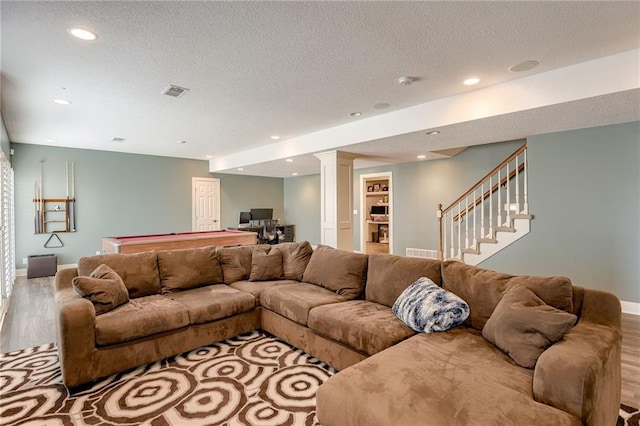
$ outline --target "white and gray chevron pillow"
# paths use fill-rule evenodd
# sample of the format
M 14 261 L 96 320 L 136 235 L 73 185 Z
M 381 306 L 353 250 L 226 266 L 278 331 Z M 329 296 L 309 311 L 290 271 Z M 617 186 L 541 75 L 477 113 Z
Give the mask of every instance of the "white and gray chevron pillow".
M 426 277 L 421 277 L 405 289 L 395 302 L 392 308 L 394 315 L 415 331 L 428 333 L 444 331 L 463 323 L 469 315 L 469 306 L 465 301 L 456 295 L 442 288 Z

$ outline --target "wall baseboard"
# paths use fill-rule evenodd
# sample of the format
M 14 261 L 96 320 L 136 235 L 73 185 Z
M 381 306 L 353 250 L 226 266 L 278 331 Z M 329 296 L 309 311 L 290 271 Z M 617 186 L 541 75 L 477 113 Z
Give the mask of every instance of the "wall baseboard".
M 62 264 L 57 266 L 57 270 L 58 270 L 76 267 L 77 269 L 77 264 Z M 16 269 L 16 277 L 22 276 L 26 276 L 27 274 L 27 270 L 28 269 L 25 268 L 21 269 Z
M 623 313 L 636 315 L 640 315 L 640 303 L 635 302 L 621 301 L 622 311 Z

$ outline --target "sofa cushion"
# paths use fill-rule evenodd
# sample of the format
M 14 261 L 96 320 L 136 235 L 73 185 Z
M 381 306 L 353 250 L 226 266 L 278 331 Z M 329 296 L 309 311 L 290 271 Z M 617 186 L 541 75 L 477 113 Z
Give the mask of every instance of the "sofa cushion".
M 561 339 L 568 330 L 576 324 L 577 316 L 552 307 L 546 304 L 530 290 L 518 284 L 509 289 L 504 295 L 483 329 L 482 333 L 485 338 L 503 350 L 517 363 L 526 368 L 534 368 L 538 357 L 551 345 Z
M 421 277 L 426 277 L 438 285 L 441 285 L 441 261 L 431 259 L 411 258 L 385 254 L 369 254 L 367 278 L 365 293 L 366 300 L 382 304 L 391 307 L 406 287 L 414 282 Z
M 520 367 L 497 348 L 482 338 L 480 332 L 468 327 L 458 327 L 443 333 L 421 334 L 411 337 L 344 370 L 328 379 L 316 393 L 318 421 L 324 425 L 341 425 L 346 423 L 356 425 L 495 425 L 582 425 L 579 419 L 561 410 L 535 401 L 532 394 L 532 371 Z M 401 404 L 398 399 L 394 395 L 402 396 Z
M 120 343 L 180 328 L 189 325 L 189 315 L 184 306 L 178 302 L 167 297 L 159 295 L 154 295 L 133 299 L 128 303 L 104 314 L 96 317 L 96 342 L 98 346 L 103 346 Z
M 188 312 L 190 324 L 199 324 L 216 320 L 232 316 L 239 313 L 249 311 L 255 307 L 255 297 L 248 293 L 231 288 L 223 284 L 217 284 L 174 293 L 167 296 L 185 306 Z
M 285 279 L 292 280 L 302 281 L 303 275 L 313 252 L 313 249 L 308 241 L 304 241 L 299 243 L 283 243 L 278 245 L 283 255 L 283 270 Z
M 368 255 L 350 252 L 342 250 L 338 250 L 327 246 L 319 246 L 313 253 L 305 271 L 303 275 L 303 281 L 309 283 L 321 286 L 349 299 L 357 298 L 363 291 L 366 279 Z
M 348 297 L 339 295 L 332 291 L 316 285 L 307 283 L 298 283 L 289 285 L 266 289 L 260 293 L 260 304 L 265 308 L 275 312 L 295 322 L 307 326 L 309 313 L 312 308 L 322 305 L 346 301 Z
M 312 309 L 309 314 L 308 327 L 317 333 L 338 341 L 369 355 L 379 352 L 415 334 L 410 328 L 393 315 L 390 308 L 384 305 L 363 300 L 351 300 L 344 302 L 319 306 Z
M 283 278 L 282 253 L 279 248 L 273 247 L 268 253 L 259 249 L 254 250 L 252 254 L 251 269 L 249 279 L 251 281 L 256 281 L 277 280 Z
M 161 290 L 157 261 L 157 255 L 155 251 L 130 254 L 110 254 L 85 257 L 80 258 L 78 262 L 78 275 L 83 276 L 89 276 L 99 265 L 104 264 L 108 266 L 116 272 L 122 279 L 128 290 L 130 298 L 134 298 L 157 294 L 159 294 Z
M 223 277 L 222 270 L 215 251 L 215 247 L 192 248 L 190 249 L 157 251 L 159 269 L 162 288 L 163 292 L 170 292 L 174 290 L 180 290 L 193 288 L 205 285 L 217 284 L 223 282 Z
M 269 251 L 270 247 L 269 245 L 257 245 L 253 246 L 244 246 L 219 248 L 217 251 L 218 257 L 222 268 L 224 281 L 225 284 L 230 284 L 237 281 L 250 279 L 249 278 L 251 271 L 252 254 L 254 249 L 258 249 L 267 252 Z
M 393 314 L 414 331 L 428 333 L 445 331 L 463 323 L 469 315 L 469 307 L 466 302 L 454 294 L 440 287 L 427 278 L 421 277 L 402 292 L 392 307 Z
M 72 285 L 74 289 L 79 295 L 88 299 L 93 303 L 96 315 L 99 315 L 109 311 L 129 301 L 128 291 L 122 279 L 110 268 L 106 265 L 102 264 L 95 269 L 89 276 L 77 276 L 72 279 Z
M 572 285 L 569 279 L 565 277 L 554 277 L 516 276 L 479 268 L 456 261 L 445 261 L 442 266 L 443 287 L 457 295 L 467 302 L 470 308 L 470 316 L 465 323 L 481 331 L 505 292 L 516 284 L 520 284 L 531 290 L 547 304 L 570 313 L 572 312 Z
M 254 296 L 256 305 L 259 305 L 259 299 L 261 292 L 267 289 L 280 286 L 294 284 L 298 283 L 297 281 L 289 280 L 260 281 L 248 281 L 244 280 L 242 281 L 238 281 L 231 284 L 229 286 L 235 289 L 250 293 Z

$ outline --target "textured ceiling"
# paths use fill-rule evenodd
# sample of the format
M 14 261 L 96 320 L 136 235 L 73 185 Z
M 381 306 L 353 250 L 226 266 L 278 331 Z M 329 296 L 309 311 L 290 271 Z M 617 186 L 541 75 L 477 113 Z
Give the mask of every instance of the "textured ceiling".
M 169 2 L 4 2 L 0 3 L 2 47 L 2 112 L 12 142 L 62 146 L 201 159 L 228 155 L 273 143 L 269 136 L 277 133 L 284 140 L 522 77 L 640 48 L 640 5 L 636 2 Z M 464 136 L 441 138 L 437 150 L 517 138 L 549 130 L 544 110 L 529 116 L 524 113 L 515 129 L 512 120 L 497 120 L 455 130 Z M 416 151 L 424 151 L 424 134 L 410 134 L 355 145 L 344 150 L 368 154 L 368 161 L 397 162 L 414 160 Z M 100 37 L 93 43 L 70 38 L 67 28 L 80 25 L 95 30 Z M 507 67 L 530 58 L 540 62 L 539 68 L 523 73 L 511 73 Z M 159 94 L 171 83 L 191 89 L 180 99 Z M 245 173 L 286 176 L 290 170 L 277 165 Z M 465 87 L 460 82 L 472 74 L 483 78 L 479 86 Z M 398 85 L 397 79 L 406 74 L 418 80 L 410 86 Z M 316 160 L 308 156 L 295 161 L 317 169 Z M 73 104 L 64 107 L 51 102 L 56 97 L 69 98 Z M 626 109 L 603 125 L 634 115 Z M 564 110 L 580 123 L 580 109 Z M 378 102 L 391 104 L 385 110 L 372 107 Z M 360 118 L 349 117 L 354 110 L 364 113 Z M 126 138 L 125 142 L 111 142 L 114 137 Z M 610 109 L 610 102 L 599 105 Z

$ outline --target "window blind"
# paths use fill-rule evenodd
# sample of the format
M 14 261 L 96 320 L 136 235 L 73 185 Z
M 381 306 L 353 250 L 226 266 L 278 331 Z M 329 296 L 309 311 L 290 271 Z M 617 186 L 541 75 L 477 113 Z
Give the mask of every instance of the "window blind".
M 0 313 L 4 313 L 10 295 L 15 278 L 15 228 L 14 223 L 15 219 L 14 206 L 14 173 L 10 163 L 4 153 L 0 152 L 0 230 L 1 234 L 0 245 L 0 256 L 1 262 L 0 269 Z

